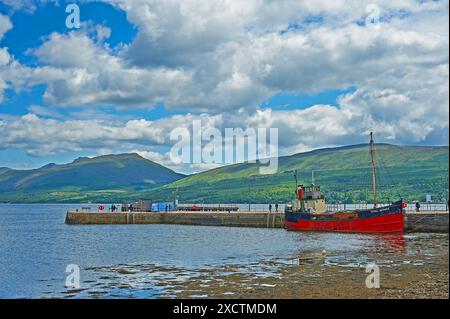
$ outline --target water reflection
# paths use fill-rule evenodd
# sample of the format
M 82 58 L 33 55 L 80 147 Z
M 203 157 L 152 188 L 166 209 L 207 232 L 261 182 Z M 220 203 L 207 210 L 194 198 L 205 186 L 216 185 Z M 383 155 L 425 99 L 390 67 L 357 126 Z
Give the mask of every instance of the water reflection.
M 389 252 L 406 253 L 406 243 L 405 238 L 403 234 L 380 234 L 376 235 L 373 235 L 373 244 L 372 248 L 378 252 Z

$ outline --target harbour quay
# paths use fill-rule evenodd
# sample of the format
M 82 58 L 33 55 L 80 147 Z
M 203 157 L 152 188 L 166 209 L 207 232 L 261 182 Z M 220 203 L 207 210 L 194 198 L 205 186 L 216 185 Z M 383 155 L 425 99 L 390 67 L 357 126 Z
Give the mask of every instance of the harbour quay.
M 153 224 L 170 224 L 187 225 L 210 226 L 245 227 L 262 228 L 284 228 L 284 213 L 280 212 L 230 211 L 179 211 L 157 212 L 105 212 L 67 211 L 65 223 L 68 225 L 77 225 L 126 224 L 130 225 Z M 449 233 L 449 213 L 444 211 L 425 211 L 423 212 L 407 212 L 405 215 L 405 230 L 409 232 Z

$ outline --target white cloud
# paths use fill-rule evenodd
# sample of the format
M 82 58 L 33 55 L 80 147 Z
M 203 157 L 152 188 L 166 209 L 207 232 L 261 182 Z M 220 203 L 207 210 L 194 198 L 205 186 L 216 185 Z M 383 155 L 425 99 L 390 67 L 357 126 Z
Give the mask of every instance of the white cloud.
M 1 1 L 5 4 L 4 5 L 8 6 L 13 10 L 17 10 L 24 9 L 30 12 L 33 12 L 36 8 L 36 6 L 35 1 L 31 0 L 3 0 Z
M 108 58 L 107 52 L 105 52 L 95 45 L 91 39 L 85 34 L 73 32 L 67 35 L 67 36 L 56 33 L 52 33 L 44 44 L 32 52 L 35 55 L 44 63 L 52 66 L 56 68 L 74 68 L 79 67 L 92 68 L 95 64 L 107 62 L 103 59 Z
M 22 148 L 32 155 L 38 156 L 70 151 L 74 152 L 90 150 L 101 154 L 122 151 L 130 151 L 137 152 L 143 156 L 179 171 L 188 172 L 200 171 L 211 167 L 203 164 L 180 165 L 171 161 L 168 151 L 175 142 L 170 140 L 170 134 L 173 129 L 183 127 L 191 130 L 193 121 L 198 119 L 202 120 L 203 128 L 217 127 L 223 134 L 225 128 L 253 128 L 266 127 L 279 128 L 279 154 L 285 155 L 322 147 L 365 142 L 369 131 L 376 131 L 378 142 L 405 143 L 422 143 L 448 144 L 448 121 L 441 120 L 448 117 L 448 108 L 438 107 L 434 112 L 430 112 L 427 106 L 415 101 L 422 101 L 422 94 L 428 96 L 429 92 L 414 91 L 405 96 L 393 90 L 369 90 L 359 89 L 341 99 L 339 108 L 326 105 L 318 105 L 302 110 L 260 110 L 253 114 L 242 111 L 233 114 L 211 115 L 178 115 L 154 121 L 141 119 L 123 122 L 118 120 L 69 120 L 45 118 L 32 114 L 20 117 L 10 117 L 0 121 L 0 148 Z M 53 116 L 44 113 L 41 107 L 33 106 L 28 110 L 42 116 Z M 449 102 L 440 100 L 440 95 L 436 94 L 437 99 L 431 102 L 439 106 Z M 403 104 L 406 100 L 411 106 L 409 112 L 404 111 Z M 448 78 L 448 69 L 442 68 L 442 76 Z M 449 83 L 441 83 L 441 91 Z M 166 151 L 159 150 L 155 147 L 164 147 Z
M 8 16 L 2 15 L 0 12 L 0 40 L 1 40 L 6 32 L 12 28 L 12 24 Z
M 112 48 L 106 43 L 112 31 L 99 25 L 66 34 L 51 33 L 42 45 L 29 51 L 40 60 L 39 67 L 27 67 L 14 60 L 5 48 L 0 49 L 0 102 L 5 88 L 21 89 L 40 84 L 47 84 L 44 101 L 53 107 L 81 107 L 90 110 L 100 105 L 128 108 L 151 108 L 155 103 L 164 102 L 167 107 L 207 113 L 203 118 L 209 119 L 221 128 L 228 127 L 269 126 L 280 128 L 281 154 L 320 147 L 361 142 L 363 134 L 373 129 L 382 140 L 394 143 L 415 143 L 448 144 L 449 62 L 448 1 L 376 1 L 382 13 L 380 28 L 361 26 L 367 14 L 366 5 L 375 1 L 269 0 L 227 1 L 108 0 L 126 12 L 128 20 L 138 28 L 138 35 L 130 45 Z M 136 120 L 118 123 L 112 127 L 102 120 L 55 120 L 29 116 L 1 122 L 6 138 L 0 142 L 0 147 L 20 147 L 36 154 L 96 147 L 109 151 L 124 144 L 151 157 L 166 161 L 165 155 L 142 146 L 166 145 L 170 129 L 193 121 L 191 115 L 172 117 L 156 121 Z M 345 89 L 355 86 L 356 92 L 341 97 L 338 108 L 325 105 L 316 105 L 308 109 L 287 111 L 259 110 L 259 104 L 278 92 L 313 93 L 331 89 Z M 49 117 L 42 108 L 34 107 L 29 111 Z M 30 127 L 40 133 L 31 135 Z M 3 29 L 0 14 L 0 36 Z
M 0 48 L 0 66 L 4 66 L 8 64 L 10 61 L 10 56 L 7 49 L 3 48 Z
M 170 132 L 176 128 L 190 128 L 194 120 L 202 118 L 204 127 L 220 126 L 222 122 L 221 116 L 191 115 L 178 115 L 154 121 L 150 121 L 142 119 L 130 120 L 125 122 L 100 120 L 95 119 L 89 120 L 60 120 L 49 118 L 44 118 L 32 113 L 19 117 L 0 119 L 0 149 L 15 148 L 25 149 L 31 155 L 40 156 L 69 151 L 79 151 L 85 149 L 93 150 L 102 149 L 134 149 L 138 145 L 148 147 L 170 145 Z M 41 108 L 31 107 L 30 110 L 42 113 Z
M 0 47 L 0 103 L 2 103 L 4 98 L 4 91 L 6 90 L 7 86 L 6 79 L 5 81 L 6 75 L 5 77 L 4 71 L 5 67 L 9 64 L 10 60 L 10 56 L 7 49 L 5 48 Z M 2 15 L 0 12 L 0 41 L 1 41 L 5 33 L 11 29 L 12 28 L 12 24 L 8 16 Z
M 353 86 L 361 87 L 386 80 L 380 78 L 390 72 L 394 81 L 402 74 L 419 69 L 425 70 L 448 62 L 448 34 L 435 33 L 423 26 L 425 31 L 409 29 L 415 13 L 433 9 L 434 16 L 446 16 L 446 11 L 436 14 L 436 7 L 441 10 L 444 4 L 419 4 L 414 1 L 384 2 L 379 3 L 388 12 L 404 9 L 411 11 L 411 22 L 407 22 L 410 18 L 393 18 L 378 29 L 357 26 L 354 22 L 365 15 L 365 4 L 351 5 L 338 1 L 332 5 L 319 2 L 285 1 L 270 10 L 273 3 L 269 1 L 224 2 L 182 1 L 111 1 L 127 11 L 129 20 L 138 26 L 139 34 L 132 44 L 117 51 L 112 50 L 101 41 L 95 42 L 84 33 L 74 32 L 68 35 L 52 34 L 44 44 L 32 52 L 48 67 L 35 70 L 29 82 L 47 82 L 46 103 L 67 106 L 82 104 L 149 107 L 158 102 L 165 102 L 168 108 L 183 108 L 190 111 L 213 112 L 244 108 L 255 110 L 259 104 L 279 91 L 310 92 Z M 304 20 L 314 14 L 322 16 L 325 21 L 319 24 L 305 24 Z M 292 22 L 304 23 L 302 28 L 281 33 Z
M 26 78 L 28 83 L 44 83 L 48 85 L 44 98 L 47 103 L 60 106 L 95 105 L 135 106 L 150 106 L 161 100 L 177 99 L 186 86 L 190 85 L 190 76 L 186 71 L 161 67 L 150 69 L 143 69 L 127 65 L 125 61 L 112 54 L 108 48 L 95 43 L 85 33 L 73 32 L 67 35 L 63 35 L 55 33 L 40 47 L 32 51 L 46 66 L 32 69 L 27 69 L 21 74 Z
M 4 99 L 4 94 L 3 94 L 7 87 L 7 85 L 5 77 L 5 69 L 7 69 L 9 64 L 10 60 L 11 59 L 7 49 L 3 48 L 0 48 L 0 103 L 2 103 Z

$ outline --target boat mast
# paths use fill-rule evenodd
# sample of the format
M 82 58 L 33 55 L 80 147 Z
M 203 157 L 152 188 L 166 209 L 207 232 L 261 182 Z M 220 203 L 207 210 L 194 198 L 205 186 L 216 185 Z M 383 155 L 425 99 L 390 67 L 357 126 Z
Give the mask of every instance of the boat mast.
M 298 203 L 298 171 L 296 170 L 294 170 L 295 186 L 295 192 L 294 192 L 296 200 L 292 203 Z M 298 205 L 295 205 L 296 209 L 298 209 Z
M 297 192 L 298 184 L 298 171 L 296 170 L 294 170 L 295 186 L 295 192 Z
M 372 188 L 373 192 L 374 208 L 378 207 L 377 206 L 377 202 L 376 182 L 376 175 L 375 156 L 375 148 L 373 136 L 373 132 L 370 132 L 370 150 L 372 166 Z

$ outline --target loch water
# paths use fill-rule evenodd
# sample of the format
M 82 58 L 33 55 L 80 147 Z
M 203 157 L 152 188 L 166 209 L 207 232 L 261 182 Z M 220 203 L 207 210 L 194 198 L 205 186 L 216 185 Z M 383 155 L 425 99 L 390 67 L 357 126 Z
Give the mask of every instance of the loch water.
M 296 263 L 303 256 L 323 255 L 327 264 L 348 267 L 362 267 L 371 262 L 386 264 L 392 263 L 391 256 L 392 252 L 401 256 L 402 262 L 414 262 L 418 242 L 421 246 L 421 254 L 439 254 L 436 247 L 443 242 L 448 244 L 448 235 L 424 234 L 386 235 L 382 236 L 372 235 L 289 232 L 283 229 L 269 229 L 164 225 L 99 225 L 69 226 L 64 223 L 66 211 L 81 207 L 79 204 L 22 204 L 0 204 L 0 298 L 153 298 L 173 297 L 172 284 L 192 279 L 201 269 L 204 273 L 228 265 L 242 265 L 241 269 L 262 277 L 267 272 L 276 273 L 276 263 Z M 66 288 L 67 276 L 71 274 L 69 265 L 76 265 L 80 270 L 80 289 Z M 376 251 L 377 260 L 372 259 Z

